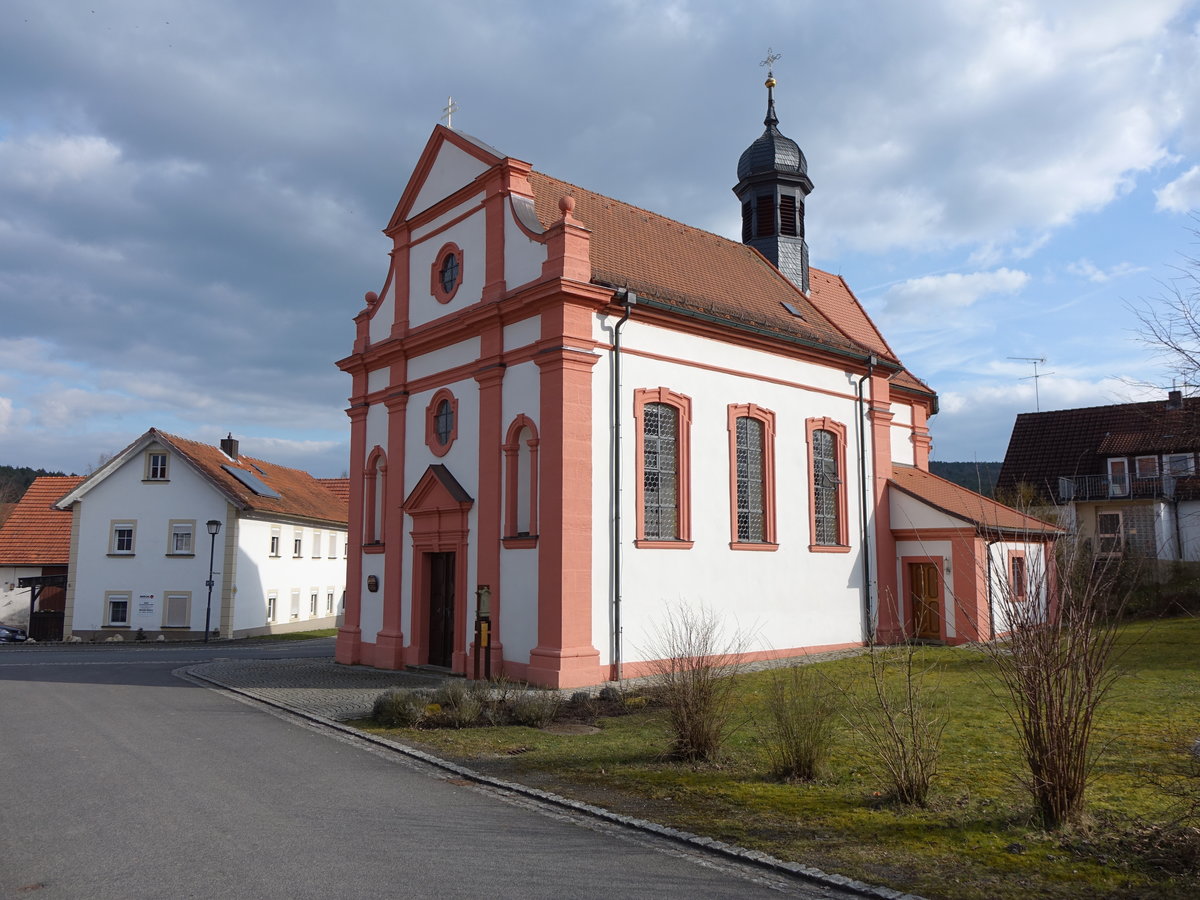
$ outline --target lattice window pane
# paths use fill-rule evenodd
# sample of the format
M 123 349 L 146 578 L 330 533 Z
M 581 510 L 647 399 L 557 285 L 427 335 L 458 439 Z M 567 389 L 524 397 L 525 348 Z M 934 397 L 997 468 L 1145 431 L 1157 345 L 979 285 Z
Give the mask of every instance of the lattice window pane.
M 679 538 L 678 519 L 678 411 L 670 405 L 651 402 L 643 407 L 643 512 L 644 538 L 654 540 L 674 540 Z
M 841 485 L 835 452 L 836 442 L 834 433 L 824 430 L 816 430 L 812 436 L 812 467 L 815 534 L 815 543 L 819 545 L 836 545 L 839 541 L 839 524 L 838 491 Z
M 763 422 L 747 417 L 739 417 L 736 423 L 736 463 L 738 514 L 738 541 L 760 543 L 765 541 L 765 507 Z

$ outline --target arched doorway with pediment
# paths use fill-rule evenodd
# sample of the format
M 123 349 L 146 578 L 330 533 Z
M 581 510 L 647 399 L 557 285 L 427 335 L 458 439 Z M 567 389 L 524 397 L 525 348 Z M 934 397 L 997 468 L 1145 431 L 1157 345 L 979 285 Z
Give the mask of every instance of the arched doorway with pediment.
M 443 464 L 428 467 L 403 504 L 403 511 L 411 519 L 412 561 L 410 643 L 406 651 L 406 663 L 411 666 L 432 666 L 463 674 L 467 670 L 468 616 L 468 582 L 469 516 L 474 500 Z

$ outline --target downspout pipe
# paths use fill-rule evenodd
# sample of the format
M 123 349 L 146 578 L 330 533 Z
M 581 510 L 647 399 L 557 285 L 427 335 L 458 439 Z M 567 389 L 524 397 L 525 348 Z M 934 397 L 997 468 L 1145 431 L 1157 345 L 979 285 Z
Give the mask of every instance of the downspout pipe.
M 618 288 L 613 299 L 624 308 L 623 316 L 615 323 L 613 335 L 612 397 L 612 495 L 613 499 L 611 572 L 612 594 L 613 657 L 615 680 L 622 681 L 621 571 L 622 549 L 621 514 L 622 473 L 621 466 L 622 437 L 621 424 L 621 331 L 638 299 L 636 293 L 626 288 Z
M 859 380 L 857 386 L 858 426 L 858 454 L 860 486 L 860 513 L 863 555 L 863 623 L 864 641 L 870 644 L 874 639 L 873 616 L 874 610 L 871 594 L 871 553 L 870 530 L 868 514 L 868 485 L 866 465 L 866 415 L 864 393 L 864 385 L 872 376 L 879 359 L 872 353 L 867 359 L 867 371 Z

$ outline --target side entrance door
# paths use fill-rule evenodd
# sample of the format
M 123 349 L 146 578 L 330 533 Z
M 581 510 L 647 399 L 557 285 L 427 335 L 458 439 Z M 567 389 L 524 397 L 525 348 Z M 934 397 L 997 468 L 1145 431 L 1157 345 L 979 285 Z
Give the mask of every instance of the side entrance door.
M 939 612 L 938 567 L 931 562 L 909 563 L 910 588 L 911 594 L 910 599 L 912 614 L 912 633 L 918 639 L 940 639 Z
M 450 667 L 452 662 L 454 627 L 454 595 L 456 556 L 454 552 L 428 553 L 429 589 L 429 623 L 428 644 L 429 652 L 428 665 Z

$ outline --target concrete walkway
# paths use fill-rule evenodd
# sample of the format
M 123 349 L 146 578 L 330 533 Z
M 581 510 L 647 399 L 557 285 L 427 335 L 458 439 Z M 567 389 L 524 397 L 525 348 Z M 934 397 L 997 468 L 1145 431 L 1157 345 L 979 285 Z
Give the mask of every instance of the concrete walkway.
M 824 890 L 823 897 L 866 897 L 875 900 L 922 900 L 917 896 L 841 876 L 654 823 L 616 813 L 521 784 L 500 780 L 394 741 L 358 732 L 340 722 L 370 716 L 376 696 L 390 687 L 435 687 L 448 676 L 339 665 L 326 657 L 271 660 L 222 660 L 187 667 L 176 671 L 262 701 L 395 752 L 401 753 L 473 782 L 531 798 L 547 805 L 594 817 L 683 844 L 694 852 L 711 853 L 740 863 L 795 877 Z M 836 651 L 805 658 L 809 662 L 852 654 L 860 651 Z

